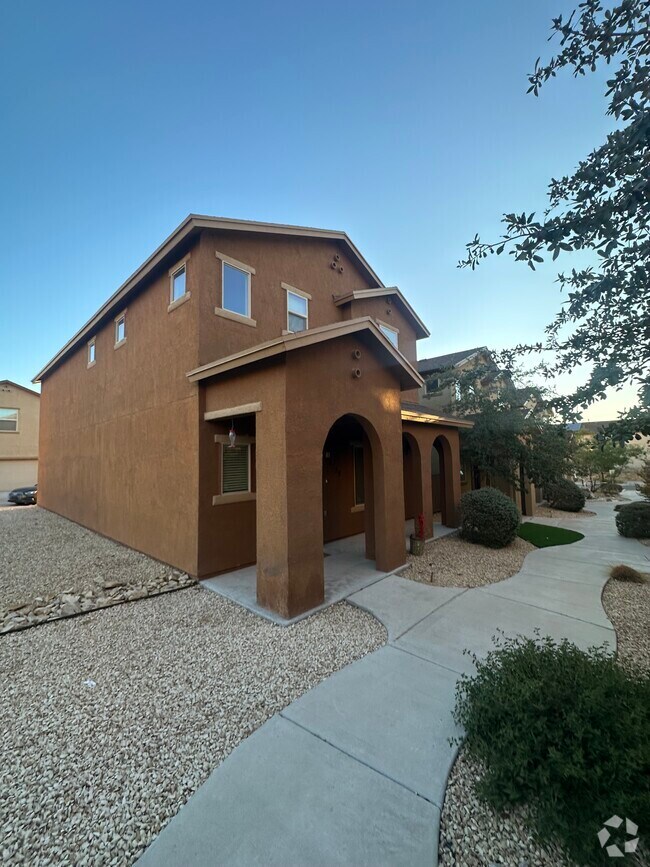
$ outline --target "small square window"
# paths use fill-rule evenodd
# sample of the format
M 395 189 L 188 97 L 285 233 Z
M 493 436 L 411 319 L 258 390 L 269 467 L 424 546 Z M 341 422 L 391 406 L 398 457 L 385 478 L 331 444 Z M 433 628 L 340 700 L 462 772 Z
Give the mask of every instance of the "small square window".
M 308 326 L 308 298 L 293 292 L 287 290 L 287 330 L 291 332 L 298 332 L 307 330 Z
M 124 313 L 120 317 L 115 320 L 115 345 L 119 344 L 126 339 L 126 318 Z
M 96 360 L 96 343 L 95 338 L 88 343 L 88 365 L 94 364 Z
M 245 492 L 250 492 L 250 446 L 246 444 L 231 447 L 224 444 L 222 448 L 222 494 Z
M 19 410 L 12 408 L 0 408 L 0 432 L 17 432 L 18 428 L 18 416 Z
M 172 275 L 171 302 L 178 300 L 186 294 L 186 267 L 184 265 Z
M 386 325 L 379 323 L 379 329 L 396 348 L 398 348 L 398 331 Z
M 251 274 L 223 261 L 222 280 L 222 308 L 231 312 L 250 318 L 250 275 Z

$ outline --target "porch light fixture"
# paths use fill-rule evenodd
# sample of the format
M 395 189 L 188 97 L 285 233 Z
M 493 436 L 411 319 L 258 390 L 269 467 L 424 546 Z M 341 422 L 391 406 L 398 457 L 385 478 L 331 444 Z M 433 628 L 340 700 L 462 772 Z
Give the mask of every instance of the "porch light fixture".
M 228 434 L 229 440 L 229 444 L 230 442 L 229 448 L 235 448 L 236 438 L 236 432 L 234 426 L 234 420 L 231 420 L 231 427 Z

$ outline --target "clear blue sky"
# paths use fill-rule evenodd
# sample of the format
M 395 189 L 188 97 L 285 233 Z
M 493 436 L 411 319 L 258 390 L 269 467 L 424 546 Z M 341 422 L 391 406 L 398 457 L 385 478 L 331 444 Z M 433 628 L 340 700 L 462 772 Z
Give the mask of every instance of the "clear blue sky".
M 541 210 L 549 178 L 569 171 L 612 127 L 604 113 L 603 76 L 578 80 L 562 75 L 537 98 L 526 96 L 527 74 L 538 55 L 547 56 L 550 17 L 574 7 L 563 0 L 434 3 L 422 2 L 214 2 L 38 2 L 4 7 L 0 78 L 3 130 L 2 137 L 0 375 L 25 384 L 176 225 L 190 212 L 345 229 L 387 284 L 398 284 L 430 327 L 433 337 L 420 344 L 420 357 L 485 344 L 495 348 L 539 337 L 561 301 L 551 268 L 533 273 L 507 259 L 494 260 L 473 273 L 455 267 L 473 233 L 495 236 L 503 210 Z M 591 412 L 591 417 L 610 416 L 621 400 Z

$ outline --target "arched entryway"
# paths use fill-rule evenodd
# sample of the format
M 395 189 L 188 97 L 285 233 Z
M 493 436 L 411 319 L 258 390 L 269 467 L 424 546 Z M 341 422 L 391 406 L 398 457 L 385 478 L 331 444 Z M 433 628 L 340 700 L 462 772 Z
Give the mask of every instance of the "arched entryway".
M 425 513 L 423 498 L 422 471 L 422 457 L 419 444 L 414 436 L 405 431 L 402 436 L 403 472 L 405 519 L 407 523 L 407 532 L 414 532 L 418 516 Z
M 363 552 L 367 558 L 374 559 L 376 550 L 374 512 L 374 466 L 381 463 L 379 451 L 381 447 L 373 427 L 367 420 L 351 414 L 347 414 L 337 419 L 330 428 L 323 446 L 322 463 L 322 494 L 323 540 L 325 546 L 340 540 L 353 540 L 347 545 L 330 546 L 338 551 Z
M 438 435 L 434 441 L 432 448 L 431 462 L 432 466 L 432 488 L 434 523 L 439 518 L 443 526 L 454 526 L 456 512 L 454 494 L 452 450 L 449 440 L 443 435 Z

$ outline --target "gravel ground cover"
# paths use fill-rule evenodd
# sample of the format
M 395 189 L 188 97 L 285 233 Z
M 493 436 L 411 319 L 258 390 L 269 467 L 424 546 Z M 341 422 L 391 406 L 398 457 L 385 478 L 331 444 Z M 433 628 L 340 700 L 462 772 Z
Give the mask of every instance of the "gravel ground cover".
M 612 580 L 606 585 L 602 599 L 604 609 L 616 632 L 617 638 L 617 651 L 619 662 L 629 670 L 637 670 L 650 671 L 650 581 L 642 584 Z
M 13 607 L 25 605 L 40 596 L 43 600 L 60 595 L 65 591 L 76 594 L 91 590 L 99 592 L 108 581 L 140 586 L 173 578 L 176 570 L 149 557 L 101 536 L 53 513 L 35 506 L 4 509 L 0 510 L 0 616 Z
M 482 775 L 481 766 L 464 755 L 462 748 L 450 774 L 441 816 L 439 862 L 442 867 L 576 867 L 556 850 L 543 849 L 535 841 L 526 821 L 525 810 L 514 810 L 504 814 L 497 814 L 476 796 L 475 783 Z
M 517 537 L 510 545 L 500 549 L 492 549 L 465 541 L 457 536 L 447 536 L 429 543 L 425 546 L 425 553 L 421 556 L 407 555 L 407 566 L 401 574 L 405 578 L 438 586 L 451 586 L 474 587 L 490 584 L 506 579 L 519 571 L 527 554 L 535 549 L 533 545 Z
M 535 517 L 542 518 L 571 519 L 578 519 L 586 517 L 594 517 L 597 513 L 587 509 L 583 509 L 578 512 L 569 512 L 552 508 L 545 505 L 537 505 L 535 509 Z
M 272 715 L 334 671 L 386 643 L 385 629 L 370 615 L 343 602 L 291 627 L 281 628 L 200 587 L 181 591 L 4 636 L 0 640 L 0 665 L 3 714 L 0 745 L 0 850 L 2 863 L 31 865 L 130 865 L 209 774 L 237 744 Z

